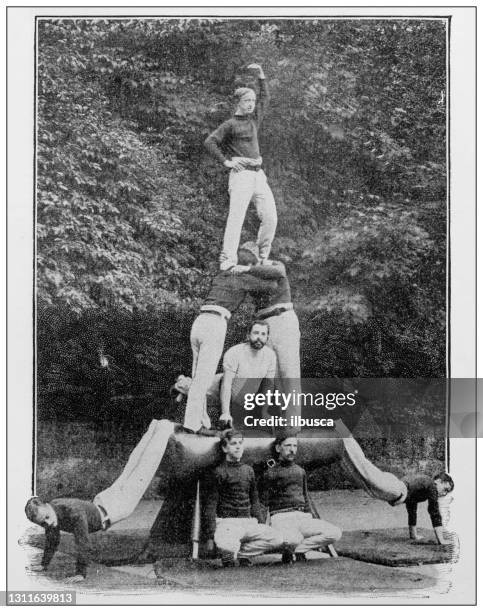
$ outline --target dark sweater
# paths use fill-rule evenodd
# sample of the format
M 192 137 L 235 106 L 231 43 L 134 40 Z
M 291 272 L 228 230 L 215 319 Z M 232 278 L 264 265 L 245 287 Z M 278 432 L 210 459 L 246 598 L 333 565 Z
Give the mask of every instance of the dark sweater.
M 263 265 L 262 268 L 266 268 L 268 273 L 277 274 L 276 282 L 268 291 L 258 292 L 254 295 L 255 302 L 257 310 L 268 308 L 282 303 L 286 304 L 291 302 L 291 292 L 289 282 L 286 273 L 285 266 L 280 262 L 275 261 L 270 265 Z
M 208 295 L 202 305 L 216 305 L 221 306 L 233 312 L 237 309 L 244 300 L 248 293 L 262 294 L 276 289 L 277 281 L 271 278 L 267 279 L 261 278 L 257 275 L 252 273 L 233 274 L 229 272 L 222 272 L 214 278 Z
M 216 517 L 223 518 L 248 518 L 252 516 L 256 517 L 259 522 L 263 522 L 254 473 L 252 468 L 246 464 L 225 462 L 208 472 L 204 485 L 206 499 L 205 508 L 205 531 L 207 539 L 212 539 L 216 528 Z
M 255 159 L 260 156 L 258 141 L 258 130 L 260 126 L 262 118 L 268 105 L 269 94 L 267 85 L 265 79 L 259 79 L 260 92 L 257 101 L 255 112 L 249 115 L 236 115 L 223 123 L 206 138 L 205 145 L 208 151 L 223 164 L 228 158 L 237 157 L 244 157 Z
M 433 527 L 438 527 L 442 526 L 442 518 L 439 510 L 438 493 L 434 480 L 430 477 L 425 475 L 415 475 L 417 476 L 406 477 L 404 481 L 408 489 L 408 494 L 405 502 L 408 514 L 408 522 L 409 526 L 416 526 L 417 522 L 417 507 L 420 502 L 428 501 L 427 509 L 430 516 Z
M 310 512 L 310 507 L 308 496 L 306 473 L 304 469 L 298 465 L 293 463 L 279 463 L 272 468 L 267 469 L 262 478 L 260 485 L 262 503 L 266 506 L 271 514 L 281 510 L 287 510 L 292 509 L 306 512 Z
M 90 560 L 90 554 L 89 533 L 102 530 L 102 522 L 98 508 L 91 502 L 73 498 L 58 498 L 49 502 L 55 511 L 57 518 L 57 525 L 53 527 L 45 527 L 46 538 L 42 564 L 46 569 L 59 545 L 61 531 L 73 533 L 77 549 L 77 556 L 76 573 L 86 576 L 87 566 Z

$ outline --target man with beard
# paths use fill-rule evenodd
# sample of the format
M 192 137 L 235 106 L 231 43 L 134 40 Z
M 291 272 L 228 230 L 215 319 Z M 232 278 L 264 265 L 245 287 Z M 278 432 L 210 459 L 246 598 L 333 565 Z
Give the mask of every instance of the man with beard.
M 310 502 L 307 486 L 307 479 L 305 470 L 294 462 L 297 451 L 297 439 L 293 437 L 281 437 L 276 438 L 274 445 L 275 450 L 278 455 L 278 463 L 273 467 L 267 469 L 260 482 L 261 500 L 270 513 L 272 527 L 283 535 L 284 542 L 298 543 L 295 549 L 295 560 L 305 560 L 305 552 L 325 547 L 340 539 L 342 533 L 340 528 L 331 524 L 324 520 L 314 518 L 310 511 Z M 283 563 L 289 563 L 293 562 L 293 554 L 289 551 L 284 551 L 282 558 Z
M 224 373 L 220 391 L 221 411 L 220 419 L 228 424 L 232 422 L 232 406 L 243 407 L 244 398 L 247 393 L 259 393 L 263 382 L 265 391 L 273 388 L 276 366 L 276 356 L 273 350 L 266 345 L 269 337 L 269 327 L 266 321 L 254 320 L 248 332 L 247 341 L 232 347 L 224 354 L 223 367 Z
M 282 262 L 270 260 L 262 267 L 276 277 L 269 290 L 262 292 L 256 291 L 252 294 L 257 308 L 256 318 L 267 322 L 270 329 L 270 337 L 267 345 L 274 350 L 277 360 L 276 385 L 279 390 L 292 398 L 291 403 L 287 408 L 283 417 L 300 416 L 301 412 L 300 404 L 298 399 L 301 392 L 300 339 L 299 321 L 292 302 L 290 285 L 286 273 L 285 267 Z M 296 434 L 300 428 L 293 428 L 292 434 Z
M 192 381 L 189 389 L 184 421 L 184 427 L 187 432 L 205 435 L 214 435 L 206 409 L 206 394 L 212 383 L 223 350 L 228 322 L 233 312 L 237 310 L 248 294 L 255 292 L 259 295 L 274 290 L 279 272 L 270 266 L 258 265 L 257 255 L 252 251 L 257 247 L 252 243 L 246 243 L 240 247 L 238 254 L 239 265 L 229 272 L 222 272 L 215 277 L 210 290 L 192 327 L 190 339 L 193 353 L 192 370 Z

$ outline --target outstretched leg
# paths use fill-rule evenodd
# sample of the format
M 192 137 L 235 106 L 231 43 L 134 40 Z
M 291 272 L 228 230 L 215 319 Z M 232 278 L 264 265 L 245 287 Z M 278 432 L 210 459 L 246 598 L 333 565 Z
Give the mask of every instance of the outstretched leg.
M 402 503 L 405 499 L 407 495 L 407 488 L 405 483 L 389 472 L 384 472 L 378 468 L 370 461 L 367 458 L 357 442 L 353 437 L 343 438 L 344 446 L 344 450 L 340 461 L 342 466 L 354 481 L 371 496 L 392 503 Z

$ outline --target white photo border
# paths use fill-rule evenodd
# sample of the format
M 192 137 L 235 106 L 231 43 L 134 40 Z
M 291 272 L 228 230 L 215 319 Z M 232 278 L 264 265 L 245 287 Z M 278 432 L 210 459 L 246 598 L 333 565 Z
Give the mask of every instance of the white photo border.
M 476 7 L 421 6 L 295 7 L 281 6 L 259 7 L 163 7 L 93 6 L 7 7 L 8 126 L 7 179 L 8 284 L 7 289 L 8 326 L 7 381 L 8 385 L 7 442 L 8 559 L 8 589 L 27 588 L 17 540 L 26 528 L 23 507 L 32 490 L 32 461 L 34 380 L 32 375 L 34 360 L 33 344 L 34 232 L 34 125 L 35 109 L 34 74 L 36 17 L 64 16 L 175 17 L 202 16 L 267 18 L 336 17 L 344 18 L 450 18 L 449 75 L 449 191 L 450 267 L 449 352 L 451 376 L 455 378 L 476 378 L 476 357 L 472 339 L 476 337 L 476 140 L 473 136 L 476 132 Z M 429 603 L 473 603 L 476 585 L 476 550 L 475 545 L 476 503 L 476 439 L 451 439 L 451 471 L 462 496 L 455 495 L 451 521 L 461 540 L 460 562 L 454 566 L 452 590 L 446 595 L 434 595 Z M 159 603 L 159 593 L 156 601 L 145 595 L 119 597 L 119 603 Z M 352 603 L 350 599 L 321 596 L 316 603 Z M 101 603 L 93 594 L 84 594 L 82 603 Z M 383 597 L 381 603 L 403 603 L 400 598 Z M 170 602 L 163 596 L 163 603 L 188 603 L 178 595 Z M 116 603 L 112 597 L 104 597 L 102 603 Z M 405 597 L 404 603 L 422 603 L 415 600 Z M 353 599 L 365 604 L 363 596 Z M 241 597 L 239 603 L 249 603 Z M 262 603 L 271 603 L 268 597 Z

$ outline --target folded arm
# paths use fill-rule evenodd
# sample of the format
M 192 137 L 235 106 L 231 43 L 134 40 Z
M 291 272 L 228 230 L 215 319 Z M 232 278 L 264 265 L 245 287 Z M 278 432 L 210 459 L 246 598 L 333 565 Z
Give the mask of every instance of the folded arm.
M 286 271 L 285 267 L 283 263 L 274 260 L 271 264 L 257 265 L 251 266 L 249 270 L 244 273 L 249 273 L 259 278 L 267 280 L 276 280 L 286 276 Z

